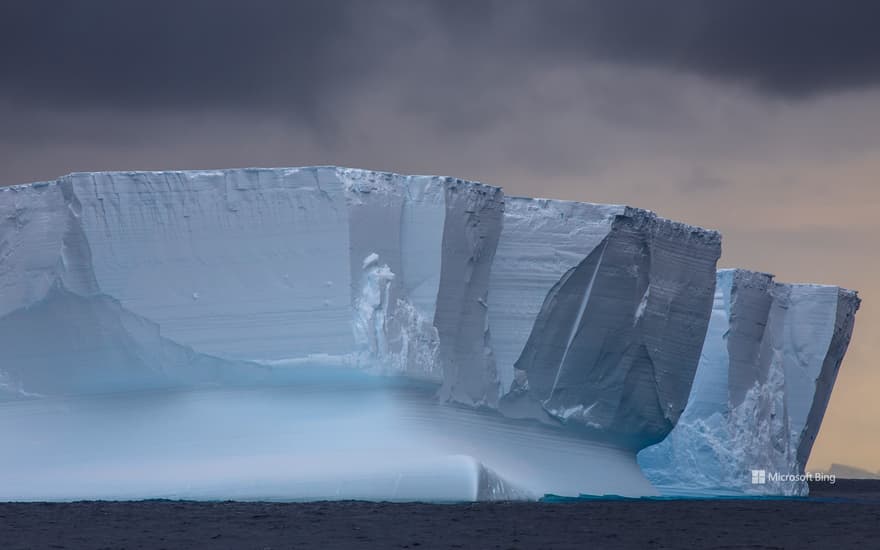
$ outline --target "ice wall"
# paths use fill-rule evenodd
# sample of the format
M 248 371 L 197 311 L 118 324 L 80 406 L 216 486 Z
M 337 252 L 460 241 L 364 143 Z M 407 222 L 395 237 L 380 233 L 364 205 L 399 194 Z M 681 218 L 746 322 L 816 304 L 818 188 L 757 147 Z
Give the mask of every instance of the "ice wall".
M 784 372 L 787 389 L 785 394 L 791 425 L 792 449 L 796 450 L 797 464 L 801 471 L 805 468 L 828 404 L 835 381 L 852 336 L 856 313 L 861 303 L 856 292 L 832 286 L 798 284 L 790 286 L 789 311 L 793 321 L 788 326 L 785 368 Z
M 615 217 L 624 213 L 626 207 L 618 205 L 603 205 L 566 201 L 517 197 L 507 197 L 505 201 L 504 222 L 490 276 L 491 289 L 489 315 L 496 361 L 502 395 L 510 390 L 514 379 L 514 365 L 522 352 L 545 298 L 550 290 L 564 274 L 585 259 L 608 235 Z
M 568 217 L 558 206 L 521 200 L 509 215 L 513 220 L 509 230 L 506 223 L 497 260 L 500 268 L 492 283 L 505 291 L 499 298 L 508 305 L 490 309 L 493 325 L 506 330 L 496 343 L 503 373 L 515 368 L 512 391 L 502 400 L 502 410 L 510 416 L 542 419 L 574 426 L 591 436 L 636 450 L 659 441 L 671 430 L 685 406 L 708 324 L 715 284 L 715 265 L 720 253 L 720 236 L 714 232 L 663 219 L 647 211 L 626 207 L 575 206 L 577 213 Z M 532 269 L 528 254 L 516 270 L 517 251 L 520 247 L 543 254 L 544 269 Z M 554 231 L 530 231 L 522 219 L 532 220 L 539 216 L 522 214 L 531 211 L 539 214 Z M 539 307 L 537 297 L 544 291 Z M 514 302 L 516 293 L 524 298 Z
M 486 342 L 488 274 L 501 224 L 502 194 L 498 188 L 451 178 L 408 176 L 331 167 L 171 172 L 75 173 L 55 181 L 0 189 L 0 317 L 40 302 L 55 287 L 81 297 L 107 296 L 127 312 L 160 326 L 163 338 L 206 355 L 234 361 L 283 362 L 316 358 L 343 363 L 360 362 L 449 385 L 448 398 L 472 402 L 497 398 L 494 365 Z M 376 269 L 386 272 L 387 288 L 374 288 Z
M 710 325 L 687 406 L 678 424 L 664 441 L 639 453 L 639 463 L 650 480 L 664 492 L 692 494 L 807 494 L 805 482 L 767 475 L 764 483 L 752 483 L 752 469 L 789 476 L 803 473 L 841 362 L 851 335 L 859 302 L 856 293 L 830 286 L 774 283 L 772 275 L 741 270 L 720 270 Z
M 444 226 L 442 262 L 435 323 L 440 336 L 440 360 L 444 370 L 443 395 L 448 399 L 475 406 L 495 406 L 497 402 L 498 386 L 496 370 L 489 338 L 488 300 L 490 271 L 502 225 L 502 214 L 504 205 L 500 191 L 486 188 L 471 194 L 457 184 L 447 187 L 447 222 Z

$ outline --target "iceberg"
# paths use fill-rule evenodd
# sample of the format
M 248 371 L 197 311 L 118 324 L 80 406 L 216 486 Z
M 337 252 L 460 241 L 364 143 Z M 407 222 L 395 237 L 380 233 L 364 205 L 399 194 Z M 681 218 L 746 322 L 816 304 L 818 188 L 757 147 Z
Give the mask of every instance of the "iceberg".
M 844 464 L 832 463 L 827 473 L 834 476 L 837 479 L 861 479 L 880 480 L 880 471 L 874 472 L 864 469 Z
M 778 283 L 768 274 L 737 269 L 719 270 L 713 309 L 706 340 L 686 408 L 677 425 L 662 443 L 641 451 L 637 460 L 648 478 L 665 494 L 715 495 L 719 494 L 778 495 L 806 495 L 808 490 L 804 471 L 839 369 L 850 340 L 860 300 L 855 292 L 832 286 Z
M 728 391 L 742 406 L 768 407 L 785 397 L 788 458 L 805 464 L 851 330 L 856 302 L 823 287 L 767 287 L 774 298 L 735 308 L 761 319 L 763 307 L 780 309 L 777 329 L 808 339 L 779 352 L 793 359 L 778 372 L 753 359 L 763 340 L 743 327 L 733 360 L 720 342 L 732 308 L 720 305 L 714 269 L 721 252 L 721 235 L 631 207 L 505 196 L 500 187 L 448 177 L 418 176 L 325 166 L 318 167 L 197 171 L 75 173 L 50 181 L 0 188 L 0 429 L 19 443 L 0 458 L 0 499 L 147 498 L 173 496 L 200 498 L 471 500 L 614 494 L 628 497 L 658 494 L 637 464 L 636 453 L 665 439 L 668 443 L 702 405 L 724 418 Z M 841 316 L 822 350 L 832 308 Z M 719 367 L 704 367 L 708 354 Z

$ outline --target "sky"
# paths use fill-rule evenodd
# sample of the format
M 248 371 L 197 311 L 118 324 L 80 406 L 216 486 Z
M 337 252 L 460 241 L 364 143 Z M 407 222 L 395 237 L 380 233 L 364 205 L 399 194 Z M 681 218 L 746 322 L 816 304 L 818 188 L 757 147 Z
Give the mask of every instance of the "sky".
M 834 461 L 880 471 L 880 370 L 876 363 L 880 325 L 880 110 L 880 3 L 871 1 L 765 0 L 656 2 L 649 0 L 377 0 L 253 1 L 207 0 L 6 0 L 0 4 L 0 185 L 50 179 L 73 171 L 179 169 L 331 164 L 408 173 L 450 175 L 502 186 L 506 193 L 638 206 L 724 233 L 721 265 L 773 272 L 779 281 L 833 284 L 859 290 L 864 303 L 809 466 L 821 470 Z

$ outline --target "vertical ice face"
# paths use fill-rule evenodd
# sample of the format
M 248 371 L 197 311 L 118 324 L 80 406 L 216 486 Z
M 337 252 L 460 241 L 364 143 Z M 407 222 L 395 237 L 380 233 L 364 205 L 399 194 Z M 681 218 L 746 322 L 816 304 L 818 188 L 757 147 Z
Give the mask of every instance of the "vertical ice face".
M 746 394 L 756 385 L 764 384 L 767 380 L 770 358 L 762 346 L 765 334 L 775 328 L 770 319 L 773 296 L 771 292 L 773 276 L 768 274 L 739 271 L 727 272 L 733 278 L 727 277 L 723 282 L 731 285 L 728 291 L 730 299 L 727 309 L 729 313 L 728 322 L 728 331 L 726 336 L 728 367 L 727 385 L 729 393 L 729 401 L 733 407 L 740 405 L 746 398 Z
M 610 231 L 614 218 L 624 212 L 625 206 L 596 204 L 518 197 L 506 197 L 503 226 L 490 276 L 489 314 L 492 340 L 502 394 L 509 391 L 514 379 L 514 365 L 522 352 L 548 291 L 556 284 L 565 273 L 580 263 L 600 244 Z
M 851 335 L 858 299 L 855 293 L 830 286 L 775 284 L 771 275 L 741 270 L 720 270 L 715 303 L 700 362 L 686 409 L 678 424 L 664 441 L 639 453 L 639 462 L 649 479 L 667 492 L 706 494 L 729 493 L 806 494 L 805 483 L 771 477 L 761 484 L 751 484 L 751 469 L 787 475 L 803 472 L 839 367 Z
M 488 276 L 502 222 L 503 196 L 499 188 L 451 178 L 402 175 L 332 167 L 166 172 L 119 172 L 70 174 L 55 181 L 0 189 L 0 317 L 42 301 L 56 287 L 80 297 L 108 296 L 127 314 L 156 324 L 167 340 L 214 358 L 270 362 L 328 360 L 350 364 L 353 357 L 389 372 L 446 383 L 446 397 L 470 404 L 493 404 L 498 393 L 487 329 Z M 118 342 L 104 341 L 105 348 L 127 346 L 120 331 Z
M 82 225 L 83 206 L 70 180 L 5 189 L 0 199 L 0 348 L 0 399 L 41 396 L 47 394 L 92 393 L 242 381 L 242 374 L 251 382 L 265 376 L 267 371 L 259 367 L 199 354 L 161 336 L 158 325 L 125 309 L 116 299 L 102 293 L 97 279 L 88 236 Z
M 500 189 L 486 187 L 471 191 L 458 182 L 452 182 L 446 189 L 446 210 L 447 222 L 444 226 L 441 274 L 435 317 L 435 322 L 440 338 L 439 356 L 444 369 L 443 398 L 469 405 L 494 407 L 497 403 L 498 386 L 495 362 L 490 344 L 488 309 L 489 276 L 503 221 L 503 196 Z
M 672 428 L 685 405 L 708 324 L 715 284 L 715 265 L 720 253 L 720 237 L 717 233 L 661 219 L 648 211 L 626 208 L 618 212 L 594 209 L 596 224 L 591 236 L 595 246 L 548 288 L 526 342 L 518 343 L 509 337 L 507 345 L 523 348 L 516 362 L 513 390 L 502 400 L 502 410 L 508 414 L 562 422 L 587 430 L 595 437 L 636 450 L 661 440 Z
M 784 300 L 776 300 L 772 275 L 741 270 L 719 270 L 713 309 L 698 368 L 686 408 L 677 425 L 662 443 L 644 450 L 639 455 L 639 462 L 651 481 L 661 487 L 684 483 L 710 491 L 722 490 L 733 481 L 741 485 L 750 469 L 748 464 L 756 461 L 764 465 L 771 460 L 775 468 L 788 469 L 790 458 L 783 447 L 772 445 L 773 438 L 780 438 L 787 424 L 781 403 L 768 401 L 782 395 L 780 350 L 781 338 L 765 337 L 765 334 L 781 334 L 785 311 Z M 766 383 L 772 379 L 772 388 Z
M 786 404 L 789 412 L 792 447 L 796 452 L 798 468 L 803 472 L 820 427 L 839 369 L 848 347 L 854 326 L 855 314 L 861 304 L 856 292 L 831 286 L 797 284 L 790 285 L 789 310 L 792 320 L 787 327 L 785 357 Z
M 437 359 L 438 337 L 433 322 L 438 291 L 445 204 L 443 184 L 438 178 L 407 177 L 388 174 L 365 173 L 358 170 L 342 170 L 340 174 L 348 191 L 352 306 L 355 311 L 355 330 L 370 333 L 371 344 L 365 348 L 359 335 L 356 343 L 362 356 L 379 369 L 439 381 L 443 376 Z M 375 319 L 371 322 L 362 318 L 371 308 L 375 308 Z M 375 325 L 368 329 L 363 323 Z
M 98 292 L 88 243 L 80 223 L 82 207 L 68 182 L 57 183 L 34 183 L 25 187 L 3 189 L 0 198 L 0 316 L 6 315 L 20 308 L 24 308 L 40 300 L 54 287 L 62 286 L 82 295 L 92 295 Z
M 502 223 L 503 195 L 499 188 L 450 178 L 381 174 L 344 169 L 340 173 L 349 193 L 352 296 L 359 304 L 381 301 L 383 352 L 374 357 L 378 363 L 415 377 L 443 383 L 442 397 L 470 405 L 494 405 L 497 398 L 497 382 L 488 338 L 486 301 L 488 293 L 489 273 Z M 385 290 L 371 288 L 378 284 L 387 285 Z M 384 298 L 372 298 L 377 292 L 386 294 Z
M 124 307 L 161 325 L 164 336 L 204 353 L 239 359 L 277 359 L 320 353 L 331 354 L 354 346 L 351 327 L 348 212 L 345 187 L 331 167 L 314 169 L 75 174 L 66 177 L 82 205 L 82 226 L 91 249 L 95 274 L 101 291 L 120 300 Z

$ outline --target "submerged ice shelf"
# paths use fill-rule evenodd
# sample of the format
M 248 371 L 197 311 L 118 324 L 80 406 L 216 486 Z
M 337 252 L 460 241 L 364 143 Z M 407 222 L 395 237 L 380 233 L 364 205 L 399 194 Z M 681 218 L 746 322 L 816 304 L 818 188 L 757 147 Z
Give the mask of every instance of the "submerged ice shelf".
M 291 385 L 245 388 L 224 388 L 57 397 L 0 404 L 0 432 L 17 443 L 0 453 L 0 500 L 130 499 L 135 498 L 274 500 L 352 499 L 450 501 L 533 499 L 548 493 L 569 494 L 573 486 L 599 493 L 647 494 L 654 491 L 639 471 L 632 454 L 542 426 L 513 423 L 486 411 L 441 405 L 426 388 L 379 384 L 364 372 L 325 369 L 321 372 L 303 373 Z
M 704 338 L 712 339 L 718 301 L 714 270 L 721 251 L 719 233 L 671 221 L 632 207 L 504 196 L 498 187 L 451 178 L 402 175 L 334 167 L 202 171 L 77 173 L 51 181 L 0 189 L 0 401 L 7 400 L 0 416 L 30 407 L 90 394 L 194 388 L 308 387 L 309 373 L 365 375 L 393 396 L 403 388 L 428 388 L 415 416 L 434 415 L 426 421 L 409 423 L 392 442 L 383 435 L 357 453 L 386 446 L 384 470 L 348 463 L 306 477 L 325 480 L 313 487 L 283 469 L 264 468 L 289 482 L 276 498 L 348 497 L 445 499 L 433 481 L 390 490 L 387 479 L 441 480 L 462 500 L 607 493 L 635 496 L 655 493 L 636 465 L 636 452 L 663 440 L 693 403 L 692 381 L 703 376 Z M 286 455 L 298 469 L 330 439 L 351 437 L 350 423 L 328 421 L 325 432 L 308 428 L 326 418 L 292 402 L 279 429 L 303 430 L 310 435 Z M 811 390 L 807 371 L 788 408 L 800 411 L 795 429 L 814 435 L 834 379 L 822 371 L 824 390 Z M 254 485 L 216 484 L 212 477 L 196 484 L 191 496 L 227 495 L 245 498 Z M 79 489 L 56 495 L 34 492 L 25 480 L 13 494 L 75 499 Z M 806 294 L 798 318 L 824 314 L 811 306 L 820 294 Z M 547 454 L 527 450 L 553 437 L 560 451 Z M 34 478 L 58 475 L 62 465 L 48 463 Z M 341 480 L 361 492 L 330 491 Z M 475 417 L 487 427 L 482 434 L 467 428 Z M 385 415 L 374 428 L 383 434 L 392 421 Z M 135 483 L 119 493 L 143 497 Z M 399 451 L 422 447 L 421 455 Z

